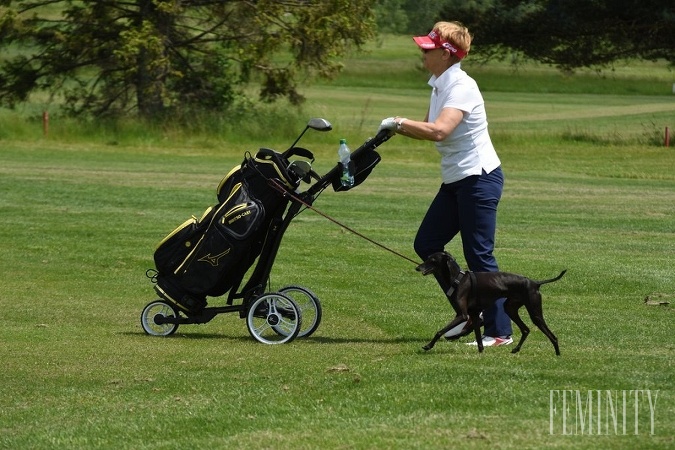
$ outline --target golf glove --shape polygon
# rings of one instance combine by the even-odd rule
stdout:
[[[378,129],[378,133],[383,130],[392,130],[392,131],[396,130],[397,126],[397,124],[394,117],[390,117],[383,120],[382,121]]]

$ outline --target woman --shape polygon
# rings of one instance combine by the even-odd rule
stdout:
[[[498,265],[493,255],[497,208],[503,188],[503,176],[500,162],[489,136],[483,98],[474,80],[461,69],[460,62],[469,52],[472,38],[467,28],[458,22],[438,22],[427,36],[412,37],[423,53],[424,66],[432,75],[428,83],[432,89],[429,109],[423,122],[399,117],[391,117],[383,120],[379,129],[388,129],[412,138],[434,141],[441,156],[442,185],[432,202],[419,228],[414,243],[415,252],[425,261],[431,254],[441,251],[459,232],[465,258],[470,271],[498,271]],[[483,346],[511,345],[511,323],[503,308],[504,299],[500,299],[493,307],[483,312],[484,327]],[[470,328],[463,324],[447,332],[446,338],[455,339],[470,332]],[[441,285],[445,293],[450,287]]]

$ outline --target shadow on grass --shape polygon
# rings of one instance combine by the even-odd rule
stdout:
[[[393,344],[421,342],[421,338],[407,337],[379,338],[380,339],[372,338],[346,337],[339,337],[312,336],[305,338],[298,338],[299,341],[303,341],[315,344],[342,344],[365,343]]]
[[[309,336],[311,337],[300,337],[292,342],[306,342],[312,344],[343,344],[366,343],[391,344],[425,342],[423,338],[409,337],[375,338],[343,337]],[[215,339],[243,341],[255,341],[249,334],[243,334],[239,336],[211,333],[186,333],[184,334],[179,331],[172,335],[168,336],[149,336],[143,332],[133,332],[127,331],[118,333],[121,335],[141,337],[146,337],[150,339],[181,339],[202,340]]]

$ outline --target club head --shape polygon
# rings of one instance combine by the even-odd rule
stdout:
[[[317,131],[328,131],[332,130],[332,126],[330,122],[325,119],[321,118],[313,118],[308,121],[307,127]]]
[[[311,128],[312,129],[323,132],[332,130],[332,125],[326,119],[320,118],[311,118],[302,132],[296,139],[287,151],[287,152],[295,146],[304,135],[307,130]]]
[[[308,183],[311,181],[309,177],[311,170],[311,165],[309,162],[301,160],[297,160],[290,163],[288,170],[294,174],[300,179]]]

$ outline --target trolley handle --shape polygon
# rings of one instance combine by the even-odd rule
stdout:
[[[391,130],[380,130],[376,136],[368,139],[359,147],[352,152],[352,158],[357,159],[361,155],[373,151],[385,142],[391,138],[394,134]],[[339,164],[336,164],[330,171],[318,179],[305,193],[306,194],[313,197],[331,184],[332,184],[333,180],[339,178],[341,174],[341,168]]]

